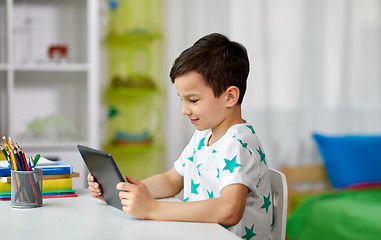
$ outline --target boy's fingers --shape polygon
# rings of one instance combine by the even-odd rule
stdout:
[[[88,177],[88,181],[93,182],[94,182],[94,178],[92,174],[90,173],[89,172],[87,179]]]
[[[101,191],[100,188],[99,184],[97,182],[94,186],[94,187],[99,193]]]
[[[99,192],[98,189],[95,188],[91,186],[89,186],[89,189],[90,191],[96,193],[94,192]]]
[[[98,183],[90,182],[89,183],[89,190],[93,192],[96,192],[101,193],[101,191],[100,187]]]
[[[131,192],[125,191],[120,191],[119,194],[119,198],[122,199],[129,199],[133,196]]]
[[[126,176],[126,179],[129,183],[137,185],[141,185],[142,184],[138,179],[128,176]]]
[[[100,197],[102,194],[101,193],[92,191],[90,194],[92,195],[90,196],[96,197]]]
[[[88,185],[94,188],[96,188],[98,184],[94,182],[88,182]]]
[[[116,187],[117,190],[126,191],[132,191],[136,186],[133,184],[125,182],[121,182],[117,184]]]
[[[127,183],[123,182],[121,182],[116,185],[116,189],[119,190],[127,191],[127,186],[128,188]]]

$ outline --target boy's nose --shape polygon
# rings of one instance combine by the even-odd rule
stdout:
[[[191,112],[189,108],[185,102],[183,102],[182,109],[182,114],[185,115],[190,115],[191,113]]]

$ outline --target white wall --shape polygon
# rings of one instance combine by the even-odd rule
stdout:
[[[173,60],[186,48],[190,46],[203,35],[215,32],[226,34],[233,40],[244,44],[248,49],[251,66],[246,96],[243,105],[243,117],[253,124],[263,144],[271,166],[277,168],[286,165],[320,163],[321,159],[310,135],[315,131],[331,134],[360,133],[381,133],[381,50],[381,0],[364,1],[360,0],[328,0],[322,1],[308,0],[168,0],[166,10],[166,43],[165,70],[168,87],[167,110],[167,162],[168,168],[175,161],[188,141],[193,131],[186,118],[180,115],[181,106],[176,93],[167,75]]]

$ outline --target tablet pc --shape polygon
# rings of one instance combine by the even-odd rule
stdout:
[[[77,148],[90,172],[94,176],[95,180],[99,183],[102,193],[103,198],[107,204],[119,209],[122,210],[122,206],[121,201],[119,197],[119,192],[116,188],[116,185],[120,182],[124,182],[124,180],[111,155],[112,154],[107,153],[81,145],[77,145]]]

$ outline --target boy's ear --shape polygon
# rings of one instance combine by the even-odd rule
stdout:
[[[237,103],[239,98],[240,92],[237,86],[231,86],[226,89],[226,94],[227,98],[226,99],[227,107],[232,107]]]

